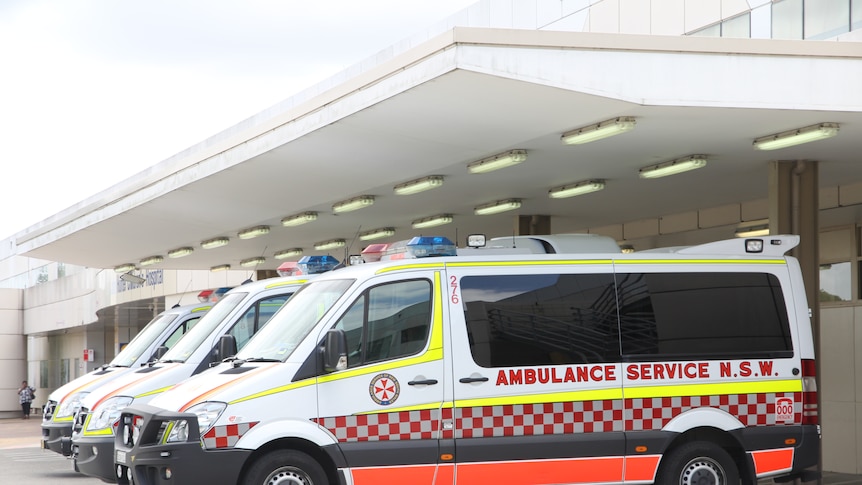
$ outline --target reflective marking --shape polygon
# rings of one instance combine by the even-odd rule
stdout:
[[[785,448],[781,449],[754,451],[750,453],[754,462],[756,476],[760,477],[762,476],[792,470],[793,462],[794,448]]]
[[[457,485],[486,485],[490,483],[530,483],[551,484],[568,483],[572,484],[593,483],[618,483],[622,482],[624,461],[624,457],[600,457],[590,458],[534,460],[476,463],[460,463],[456,465]]]
[[[661,455],[640,455],[636,456],[627,456],[625,459],[625,481],[647,482],[651,483],[654,481]]]
[[[789,392],[802,392],[802,383],[800,379],[787,380],[717,383],[638,387],[624,387],[623,392],[626,398],[680,397],[685,396],[742,394],[755,394]]]

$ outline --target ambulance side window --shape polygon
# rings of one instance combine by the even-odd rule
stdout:
[[[495,367],[616,362],[619,358],[618,325],[613,276],[609,274],[542,274],[538,275],[466,276],[461,279],[461,290],[471,351],[474,361],[481,367]]]
[[[230,330],[228,334],[233,335],[236,340],[238,350],[242,349],[251,338],[272,316],[287,300],[290,295],[279,295],[261,300],[252,305]]]
[[[348,366],[352,368],[360,365],[403,357],[417,353],[425,348],[431,323],[431,283],[426,280],[409,280],[379,285],[366,290],[351,306],[334,327],[343,330],[347,338],[348,347]]]
[[[766,273],[715,273],[617,273],[619,291],[621,335],[623,354],[640,359],[675,359],[783,357],[792,356],[792,345],[787,312],[779,281],[774,275]]]
[[[184,322],[176,328],[172,334],[167,338],[163,344],[165,346],[169,349],[184,335],[189,331],[200,318],[201,317],[196,317],[188,320]]]

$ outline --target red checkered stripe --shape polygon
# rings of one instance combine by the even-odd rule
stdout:
[[[455,424],[455,438],[492,437],[584,433],[623,431],[623,405],[621,400],[600,400],[593,401],[545,403],[456,408],[454,412]]]
[[[259,422],[250,422],[248,423],[232,424],[220,426],[216,426],[212,428],[204,435],[203,440],[204,447],[208,449],[228,448],[234,446],[241,437]]]
[[[428,410],[408,411],[319,418],[312,420],[327,429],[341,442],[400,440],[437,439],[440,426],[440,413],[438,409]]]
[[[802,392],[789,392],[787,393],[771,393],[670,397],[625,399],[625,415],[626,431],[660,430],[672,419],[678,415],[691,409],[702,407],[718,408],[737,418],[745,427],[801,424],[802,402]],[[783,397],[791,398],[793,402],[794,422],[775,422],[775,400]]]

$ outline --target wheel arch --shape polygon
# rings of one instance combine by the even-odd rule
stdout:
[[[736,464],[743,485],[756,485],[753,462],[750,455],[746,451],[739,436],[741,430],[727,430],[710,426],[701,426],[688,429],[675,437],[664,451],[656,469],[661,470],[666,458],[678,448],[685,444],[700,441],[711,442],[727,451]]]

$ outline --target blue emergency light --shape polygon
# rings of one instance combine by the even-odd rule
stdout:
[[[446,237],[438,236],[419,236],[411,239],[407,244],[407,250],[413,257],[418,258],[442,256],[455,256],[457,251],[455,244]]]
[[[330,255],[325,255],[323,256],[305,256],[300,259],[297,264],[302,270],[302,274],[306,274],[306,275],[323,273],[334,269],[339,263],[337,259]]]

